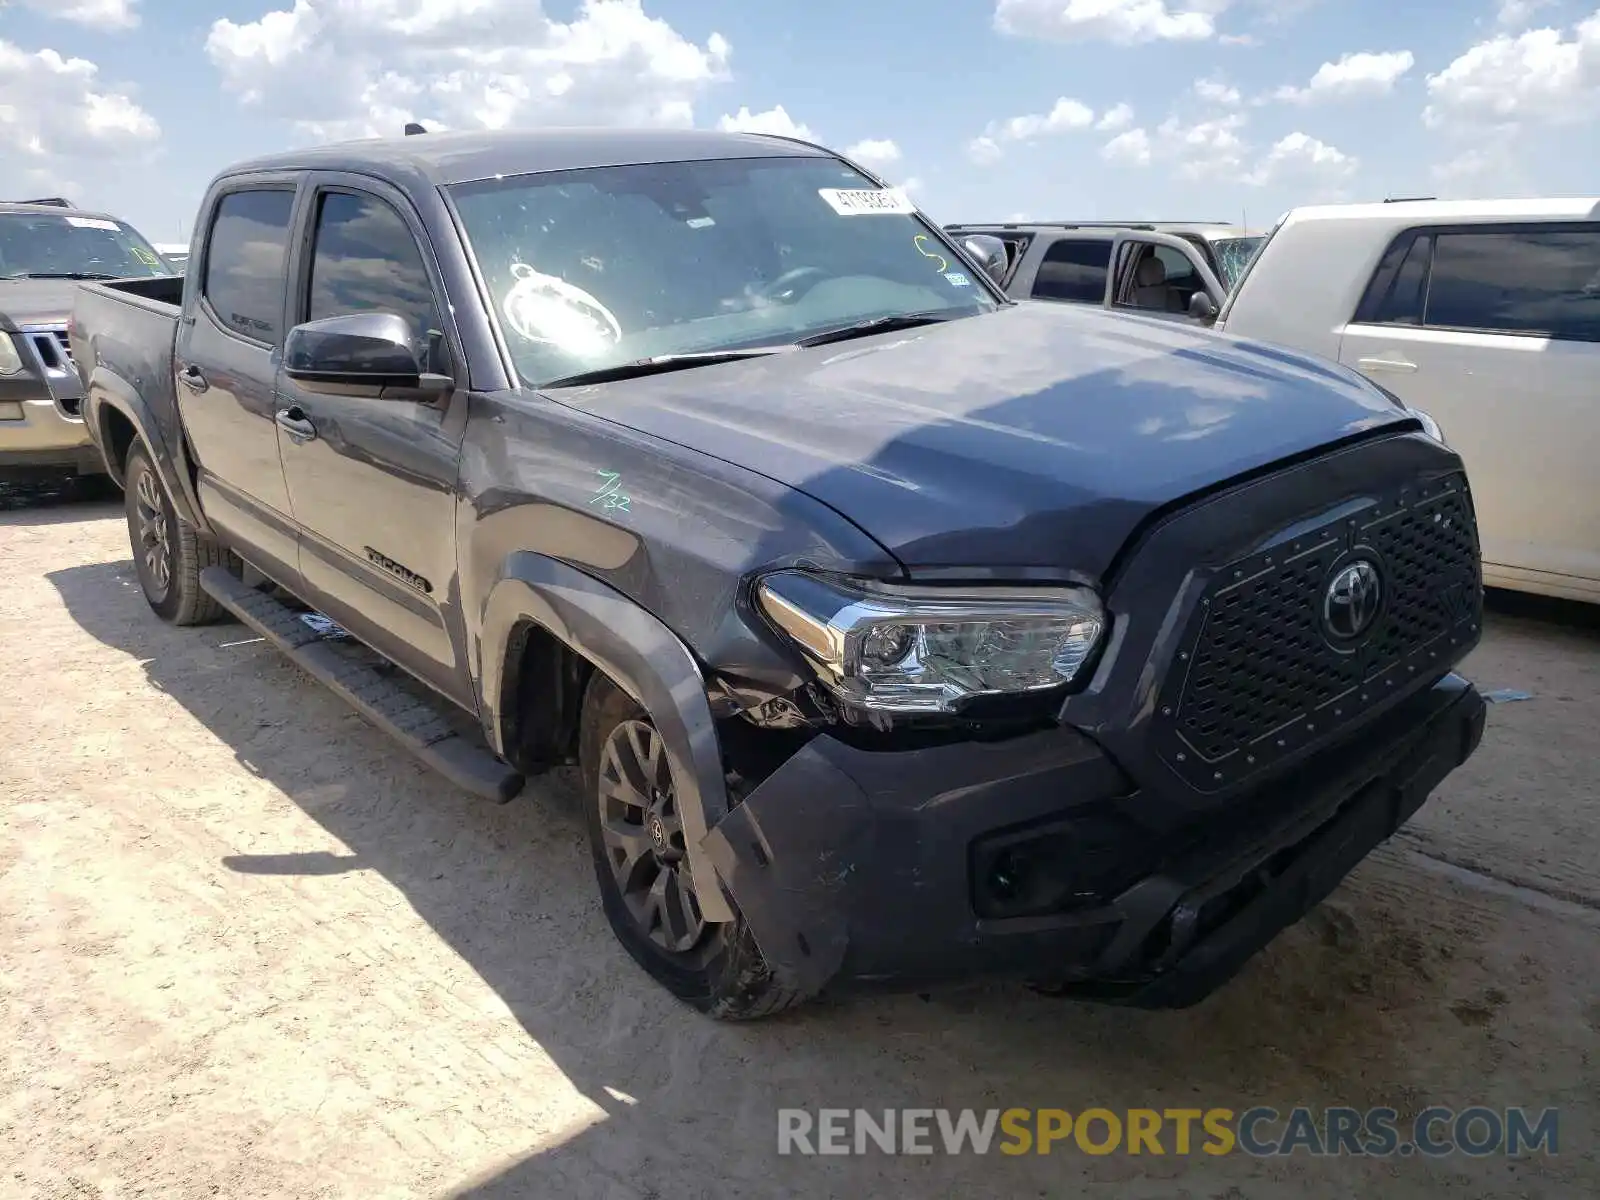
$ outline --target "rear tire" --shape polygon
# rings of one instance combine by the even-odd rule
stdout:
[[[677,998],[717,1020],[747,1020],[771,1016],[804,1001],[806,995],[778,985],[738,909],[732,923],[704,923],[690,884],[671,771],[659,735],[645,710],[606,678],[595,672],[585,693],[579,740],[587,822],[597,881],[607,919],[615,935],[636,962]]]
[[[124,504],[136,572],[150,608],[164,621],[181,627],[218,621],[227,611],[201,588],[198,575],[204,568],[221,564],[237,571],[237,559],[209,536],[182,521],[144,446],[136,442],[130,451],[124,469]]]

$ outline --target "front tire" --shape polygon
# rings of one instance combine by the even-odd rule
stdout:
[[[227,611],[201,588],[198,574],[208,566],[233,563],[233,556],[210,537],[181,520],[147,450],[136,442],[130,451],[124,469],[124,502],[136,572],[150,608],[164,621],[181,626],[205,624],[218,620]]]
[[[580,738],[580,760],[592,854],[603,907],[614,934],[637,963],[679,999],[715,1019],[746,1020],[770,1016],[801,1002],[806,996],[778,985],[740,914],[731,923],[707,924],[701,915],[687,867],[686,849],[671,768],[660,736],[644,709],[598,672],[585,691]]]

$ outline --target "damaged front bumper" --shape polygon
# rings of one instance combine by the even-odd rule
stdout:
[[[824,735],[809,742],[715,826],[701,844],[773,969],[787,985],[808,992],[880,987],[903,989],[986,976],[1009,976],[1056,983],[1087,996],[1153,1007],[1182,1007],[1202,1000],[1334,889],[1350,870],[1415,812],[1438,783],[1472,754],[1481,739],[1485,706],[1472,685],[1453,673],[1253,795],[1198,813],[1150,803],[1090,738],[1066,728],[993,743],[967,743],[896,752],[860,750]]]

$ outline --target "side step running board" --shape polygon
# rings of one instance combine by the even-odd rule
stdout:
[[[271,596],[252,588],[218,565],[201,571],[200,586],[219,603],[289,657],[299,667],[335,692],[369,721],[411,751],[420,760],[464,789],[502,804],[521,792],[525,778],[484,748],[464,738],[441,717],[439,711],[369,665],[346,656],[298,619],[298,614]]]

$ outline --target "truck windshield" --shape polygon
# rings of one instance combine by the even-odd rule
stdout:
[[[1237,283],[1247,265],[1265,239],[1260,236],[1216,240],[1213,244],[1222,283],[1230,289]]]
[[[171,269],[137,232],[122,223],[105,218],[67,213],[62,214],[0,213],[0,278],[99,276],[112,278],[172,274]]]
[[[989,311],[998,303],[939,234],[898,192],[883,190],[835,158],[779,157],[674,162],[523,175],[458,185],[449,189],[524,382],[532,386],[659,356],[782,344],[874,318],[919,314],[942,320]]]

